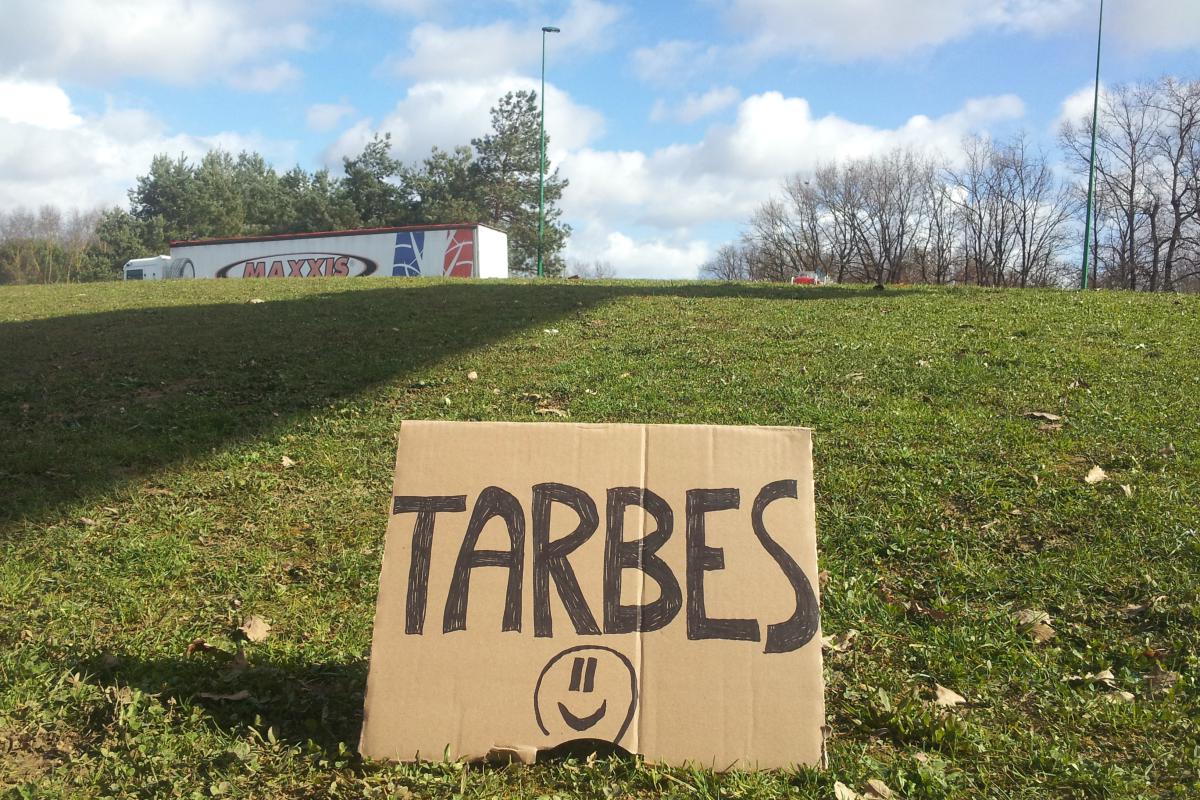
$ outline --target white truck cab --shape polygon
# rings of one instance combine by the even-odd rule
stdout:
[[[164,255],[153,257],[129,260],[123,267],[124,280],[157,280],[183,278],[195,278],[195,271],[191,259]]]

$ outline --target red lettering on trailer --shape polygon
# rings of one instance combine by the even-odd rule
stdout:
[[[215,274],[217,278],[240,277],[276,278],[289,277],[348,277],[352,275],[364,276],[374,274],[378,266],[372,259],[345,254],[301,252],[297,253],[282,253],[257,259],[238,260],[218,269]]]

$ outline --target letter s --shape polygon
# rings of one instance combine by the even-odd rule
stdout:
[[[782,570],[790,583],[796,595],[796,607],[791,617],[783,622],[768,625],[764,653],[784,653],[796,650],[808,643],[818,631],[820,617],[818,602],[807,576],[788,552],[770,537],[763,522],[763,513],[768,505],[780,498],[798,498],[797,483],[794,479],[771,482],[763,487],[755,499],[752,509],[752,526],[756,537]]]

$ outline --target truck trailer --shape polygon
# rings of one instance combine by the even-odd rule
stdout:
[[[170,255],[131,260],[124,265],[125,280],[196,278],[393,277],[461,277],[508,278],[507,234],[482,224],[460,224],[397,227],[170,242]]]

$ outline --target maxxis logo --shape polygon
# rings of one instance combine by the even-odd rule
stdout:
[[[376,262],[362,257],[339,253],[306,252],[278,254],[235,261],[219,269],[215,278],[241,278],[264,277],[268,278],[301,277],[359,277],[374,274],[378,268]]]

